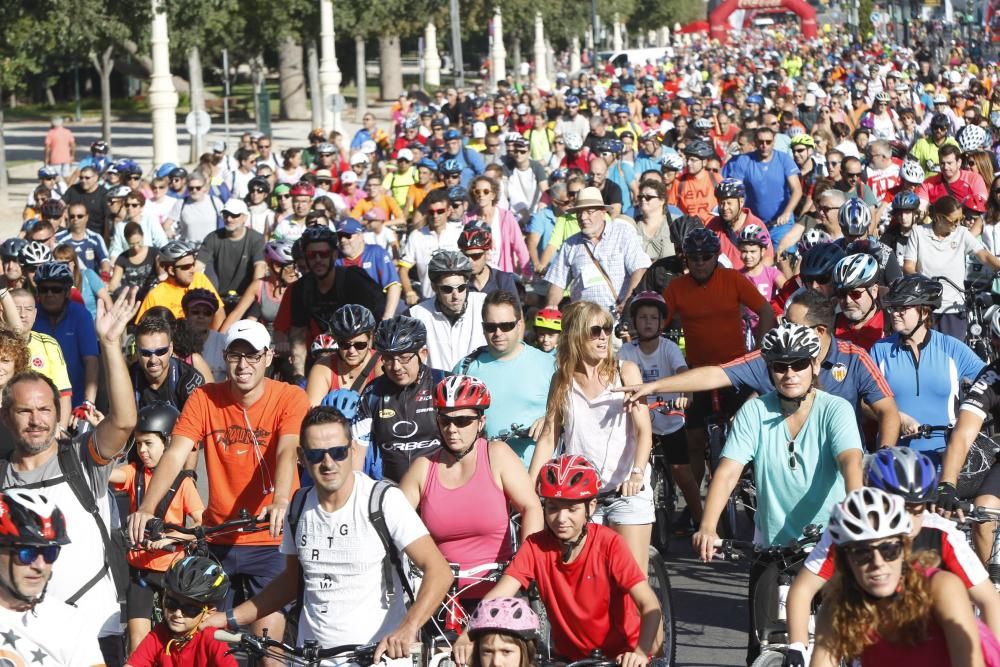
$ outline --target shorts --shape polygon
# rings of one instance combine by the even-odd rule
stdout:
[[[655,519],[652,490],[647,483],[636,496],[623,497],[607,496],[603,500],[599,498],[597,509],[591,518],[592,522],[603,525],[608,522],[620,525],[641,525],[654,523]]]
[[[130,577],[128,589],[126,594],[127,612],[127,620],[144,619],[148,620],[152,617],[154,597],[155,593],[162,588],[164,573],[150,570],[142,570],[130,566]]]
[[[673,432],[661,435],[653,434],[653,449],[658,448],[665,458],[668,463],[672,465],[684,465],[690,463],[686,433],[684,427]]]
[[[1000,465],[994,465],[986,475],[975,495],[976,497],[986,495],[992,496],[1000,498]]]
[[[223,545],[209,545],[213,555],[220,563],[231,580],[230,591],[220,609],[228,609],[233,606],[236,591],[245,591],[247,596],[254,597],[273,579],[284,571],[286,563],[286,556],[280,553],[277,546]],[[290,603],[286,610],[292,608]],[[241,598],[237,603],[245,601]]]
[[[694,392],[693,399],[687,409],[685,417],[686,421],[685,429],[704,429],[708,418],[712,413],[712,402],[711,397],[712,391]],[[744,397],[731,387],[727,387],[718,390],[720,407],[722,414],[729,418],[733,417],[744,401]]]

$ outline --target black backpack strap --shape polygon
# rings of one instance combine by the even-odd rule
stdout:
[[[97,503],[77,451],[71,442],[60,442],[58,446],[57,460],[65,481],[73,492],[81,506],[90,514],[98,527],[104,547],[104,561],[100,570],[78,590],[71,596],[64,601],[68,604],[73,605],[104,577],[110,569],[110,554],[116,548],[112,541],[108,528],[100,514]],[[122,590],[117,581],[116,588]]]
[[[400,554],[393,543],[386,524],[384,513],[384,497],[390,488],[397,486],[388,480],[380,480],[375,482],[369,500],[369,519],[383,544],[387,556],[383,564],[383,572],[387,579],[387,591],[392,589],[392,568],[397,574],[401,584],[411,604],[415,601],[415,596],[403,569]]]
[[[355,379],[350,388],[353,391],[360,394],[361,389],[366,379],[380,359],[380,355],[376,353],[372,355],[369,361]]]
[[[466,375],[472,363],[488,350],[488,346],[481,346],[469,354],[463,359],[459,368],[458,374],[462,375]]]
[[[289,504],[288,511],[286,515],[289,525],[289,534],[291,537],[293,545],[297,546],[298,542],[297,531],[297,526],[301,517],[310,487],[300,487],[295,491]],[[300,564],[297,586],[296,604],[298,609],[302,609],[302,603],[304,596],[305,585],[304,572]]]
[[[189,479],[195,479],[195,472],[191,470],[182,470],[175,478],[168,490],[157,506],[154,512],[154,516],[161,518],[165,518],[167,510],[176,496],[184,480]]]

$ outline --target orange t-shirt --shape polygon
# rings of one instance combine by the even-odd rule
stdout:
[[[204,504],[198,493],[192,478],[187,477],[181,483],[163,518],[165,522],[177,525],[183,525],[186,517],[204,510]],[[176,553],[162,551],[130,550],[127,555],[129,564],[134,568],[162,572],[166,571],[173,560],[177,557]],[[132,513],[137,510],[135,479],[137,471],[135,462],[121,468],[128,478],[122,483],[111,485],[116,490],[128,492]],[[144,468],[145,486],[147,489],[154,471]]]
[[[685,173],[678,176],[671,185],[668,200],[675,203],[686,215],[697,216],[706,225],[715,215],[713,211],[717,205],[717,200],[715,194],[715,183],[708,171],[703,170],[693,177]]]
[[[273,488],[277,473],[278,440],[285,435],[297,436],[309,405],[305,392],[299,387],[264,378],[264,392],[261,398],[245,411],[233,396],[228,382],[208,384],[198,388],[189,396],[172,434],[189,438],[204,449],[210,499],[203,519],[206,526],[213,526],[239,517],[239,511],[244,508],[252,515],[258,515],[273,499]],[[219,543],[248,545],[279,545],[281,538],[271,538],[267,531],[245,533],[232,533],[215,539]],[[292,493],[298,486],[298,474],[292,470]]]
[[[737,271],[719,265],[705,284],[698,284],[689,274],[673,279],[663,294],[668,306],[668,315],[664,320],[669,322],[675,314],[679,315],[687,344],[685,353],[689,367],[696,367],[722,364],[746,353],[741,316],[741,305],[756,312],[767,303],[753,284]]]
[[[386,215],[386,219],[403,219],[404,215],[398,203],[391,197],[387,195],[381,195],[378,200],[373,200],[368,198],[360,200],[351,210],[351,217],[361,221],[367,212],[375,208],[381,209]]]

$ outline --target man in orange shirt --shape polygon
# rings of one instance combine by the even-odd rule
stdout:
[[[74,135],[69,129],[64,127],[62,117],[52,117],[51,122],[51,127],[46,135],[44,145],[44,165],[56,168],[60,177],[65,178],[70,175],[75,157],[76,143]]]
[[[253,596],[284,570],[285,559],[278,551],[281,527],[291,496],[299,486],[296,459],[301,424],[309,404],[305,392],[296,386],[268,379],[264,376],[274,357],[268,330],[256,321],[240,320],[227,332],[225,352],[228,380],[199,387],[190,395],[174,429],[172,439],[153,475],[142,503],[129,519],[129,529],[133,542],[142,543],[146,523],[194,449],[203,448],[211,495],[203,520],[207,527],[238,518],[241,508],[269,522],[270,531],[230,534],[213,541],[212,552],[232,579],[246,579]],[[284,630],[284,616],[278,611],[251,624],[255,635],[267,628],[270,636],[281,637]]]
[[[695,140],[687,144],[683,150],[686,166],[685,171],[673,181],[668,199],[676,204],[685,214],[698,217],[706,226],[712,218],[717,202],[714,190],[718,179],[705,169],[706,160],[717,157],[713,148],[707,141]]]
[[[358,202],[351,211],[351,217],[357,219],[363,219],[366,213],[375,208],[382,210],[386,215],[387,224],[392,225],[406,224],[405,217],[398,203],[384,191],[381,175],[372,172],[368,177],[365,183],[366,198]]]
[[[742,311],[744,306],[755,312],[760,319],[754,333],[755,341],[775,326],[774,312],[752,283],[736,270],[719,266],[720,242],[716,234],[704,228],[695,228],[684,238],[682,247],[689,273],[673,280],[664,292],[668,313],[664,320],[669,322],[675,315],[679,316],[687,343],[686,356],[690,368],[723,364],[746,353],[743,332]],[[704,458],[706,443],[705,423],[712,412],[712,392],[697,392],[686,413],[687,438],[690,462],[696,483],[700,486],[704,473]],[[731,417],[739,407],[740,401],[736,392],[730,388],[717,391],[721,412]]]

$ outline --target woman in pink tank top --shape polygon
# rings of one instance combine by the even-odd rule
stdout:
[[[542,510],[525,468],[516,454],[504,443],[497,441],[489,442],[481,435],[485,424],[484,412],[490,403],[489,391],[480,379],[456,374],[442,380],[436,388],[433,402],[444,446],[434,455],[416,459],[401,481],[401,487],[408,500],[419,512],[431,536],[446,559],[460,570],[468,572],[479,566],[510,561],[513,551],[510,529],[510,508],[521,514],[521,540],[542,528]],[[459,579],[459,600],[469,612],[492,586],[490,582],[478,583],[467,576]],[[474,576],[489,574],[487,568]]]
[[[816,644],[811,663],[812,667],[836,667],[843,660],[860,659],[863,665],[904,665],[908,667],[994,667],[1000,664],[1000,643],[984,624],[976,619],[965,587],[956,575],[936,568],[937,554],[933,551],[911,556],[911,520],[902,497],[888,494],[878,489],[863,487],[849,493],[843,503],[835,506],[831,514],[829,530],[837,550],[837,572],[824,591],[824,600],[817,621]]]

